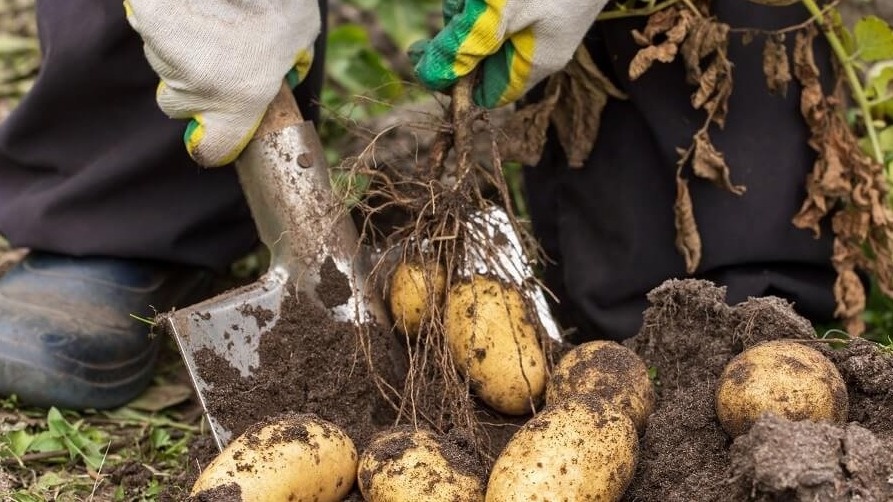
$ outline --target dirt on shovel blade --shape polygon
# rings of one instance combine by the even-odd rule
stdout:
[[[260,363],[252,376],[245,378],[223,358],[206,348],[196,354],[196,362],[205,378],[214,387],[207,395],[208,411],[230,425],[235,436],[239,435],[248,427],[268,417],[286,412],[313,413],[343,428],[360,449],[374,433],[392,426],[395,418],[393,407],[387,403],[378,387],[380,377],[395,387],[401,379],[400,370],[405,364],[396,360],[402,353],[396,338],[389,333],[362,328],[368,336],[360,337],[361,329],[350,323],[336,321],[322,308],[301,293],[287,295],[282,307],[280,319],[261,334],[258,348]],[[330,306],[344,303],[351,291],[346,277],[335,268],[324,266],[318,294]],[[245,312],[246,316],[267,316],[263,313]]]

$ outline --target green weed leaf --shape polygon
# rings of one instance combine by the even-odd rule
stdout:
[[[24,430],[14,430],[6,433],[0,439],[0,445],[3,445],[0,449],[0,457],[5,457],[10,454],[15,457],[20,457],[27,452],[32,444],[35,440],[36,436]]]
[[[80,431],[80,423],[70,424],[54,406],[48,411],[47,418],[49,432],[59,439],[69,453],[72,459],[79,457],[84,461],[87,466],[93,469],[99,469],[103,460],[103,455],[100,449],[102,436],[97,430]]]
[[[30,452],[45,452],[62,450],[66,449],[64,444],[60,437],[56,433],[49,431],[43,431],[45,432],[38,433],[30,444],[27,451]]]
[[[874,16],[867,16],[857,22],[854,28],[854,32],[858,55],[863,60],[869,62],[888,60],[893,59],[893,30],[885,21],[878,17]]]

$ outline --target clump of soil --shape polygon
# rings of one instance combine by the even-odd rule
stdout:
[[[893,354],[879,350],[876,344],[863,339],[853,339],[844,347],[837,349],[827,346],[818,347],[834,362],[847,384],[850,404],[848,420],[857,422],[874,432],[888,438],[893,438],[893,384]]]
[[[842,427],[808,421],[794,422],[768,415],[760,419],[748,434],[736,440],[731,449],[731,477],[733,489],[728,496],[735,500],[773,501],[783,494],[785,500],[828,502],[844,500],[893,500],[893,486],[890,482],[890,470],[893,463],[893,443],[881,440],[870,431],[854,423]]]
[[[636,351],[657,374],[658,403],[641,440],[638,470],[625,498],[638,501],[793,500],[844,500],[833,496],[830,486],[847,494],[863,494],[864,500],[890,500],[892,487],[887,482],[893,471],[889,455],[889,417],[893,410],[887,388],[893,379],[893,357],[870,342],[855,339],[839,351],[816,339],[809,323],[798,316],[787,302],[776,298],[755,298],[732,307],[725,303],[725,289],[706,281],[671,280],[649,293],[650,307],[645,311],[642,331],[624,344]],[[745,348],[772,339],[801,339],[828,354],[845,378],[850,396],[850,419],[862,422],[842,427],[764,418],[747,434],[733,442],[717,422],[714,404],[717,380],[728,361]],[[837,470],[814,476],[802,466],[834,464]],[[820,442],[824,447],[810,447],[808,441]]]

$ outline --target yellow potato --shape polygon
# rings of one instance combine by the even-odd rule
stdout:
[[[836,367],[818,351],[803,344],[783,341],[770,341],[754,346],[735,357],[725,368],[719,380],[716,395],[716,411],[718,419],[728,434],[734,437],[746,433],[757,419],[766,412],[771,412],[781,417],[794,421],[806,420],[842,423],[846,420],[848,409],[848,398],[846,386]]]
[[[293,501],[322,502],[343,500],[354,484],[357,464],[357,452],[351,439],[337,426],[310,414],[287,414],[253,426],[229,444],[204,470],[192,488],[192,496],[215,494],[244,502]]]
[[[361,456],[357,477],[364,499],[369,502],[484,502],[483,469],[472,455],[450,442],[444,440],[431,431],[401,428],[376,437]]]
[[[397,328],[404,334],[412,338],[417,336],[421,325],[424,319],[431,315],[432,307],[432,300],[438,304],[442,301],[446,284],[446,273],[444,267],[431,265],[425,266],[415,263],[407,263],[401,262],[395,269],[390,279],[390,284],[388,292],[388,303]]]
[[[494,464],[487,487],[486,502],[535,501],[547,500],[564,501],[615,501],[620,499],[633,477],[638,456],[638,437],[631,419],[611,405],[597,400],[575,399],[551,405],[516,432]]]
[[[477,395],[489,406],[502,413],[516,415],[530,413],[534,403],[540,399],[544,391],[546,380],[546,362],[537,335],[537,325],[533,324],[534,316],[529,313],[523,298],[517,290],[491,278],[475,275],[472,280],[454,285],[448,293],[444,325],[448,346],[456,363],[469,379]]]
[[[655,406],[655,391],[645,363],[631,350],[616,342],[610,341],[594,341],[579,345],[565,355],[554,369],[546,389],[546,404],[553,404],[559,401],[579,396],[593,396],[610,402],[632,419],[639,433],[644,432],[647,421]]]

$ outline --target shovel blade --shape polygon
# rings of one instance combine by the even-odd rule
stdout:
[[[275,325],[280,316],[280,306],[286,291],[285,276],[272,269],[257,281],[242,288],[231,291],[184,309],[160,316],[165,329],[174,336],[203,409],[207,411],[214,408],[208,401],[215,385],[210,380],[210,361],[220,358],[239,371],[244,378],[250,376],[260,365],[258,348],[261,335]],[[221,451],[232,438],[233,434],[230,426],[211,413],[206,413],[212,435],[217,446]]]

